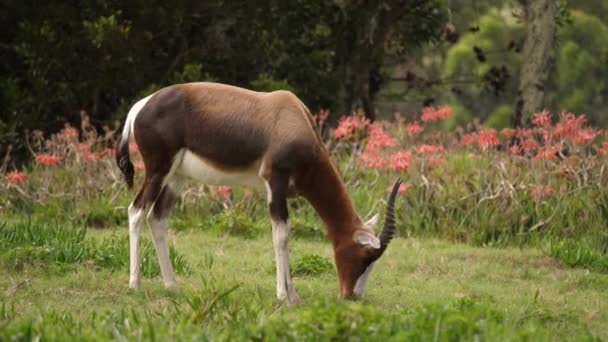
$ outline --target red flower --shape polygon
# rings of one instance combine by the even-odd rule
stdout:
[[[109,148],[105,148],[99,153],[101,157],[102,156],[113,156],[114,154],[114,150]]]
[[[228,200],[230,197],[232,191],[232,187],[230,186],[210,186],[211,190],[217,195],[218,195],[224,200]]]
[[[417,121],[409,123],[406,126],[406,128],[408,135],[412,136],[416,135],[420,133],[424,130],[423,126]]]
[[[480,147],[484,149],[488,147],[500,145],[501,142],[497,135],[497,133],[495,129],[483,129],[479,132],[478,139],[478,143]]]
[[[130,153],[134,153],[139,152],[139,149],[137,143],[133,142],[130,142],[129,145],[129,151]]]
[[[444,147],[440,145],[422,144],[418,146],[416,150],[418,154],[434,154],[446,152]]]
[[[365,128],[370,123],[369,120],[358,115],[353,115],[349,116],[342,116],[339,121],[337,128],[334,130],[333,135],[334,137],[339,139],[342,138],[347,138],[351,137],[355,130]]]
[[[386,161],[382,158],[380,156],[378,152],[375,148],[371,148],[368,144],[358,159],[359,163],[366,167],[375,168],[382,168],[386,166]]]
[[[86,152],[84,156],[85,158],[86,159],[91,161],[99,159],[99,154],[98,154],[94,152]]]
[[[436,167],[440,167],[446,165],[447,163],[446,159],[442,157],[434,157],[429,159],[429,166],[434,168]]]
[[[536,156],[535,157],[536,159],[547,160],[553,160],[560,149],[559,146],[545,146],[544,148],[540,149]]]
[[[524,152],[529,153],[539,149],[540,147],[540,145],[536,140],[532,139],[527,139],[521,142],[521,148]]]
[[[139,161],[134,163],[134,168],[140,170],[145,170],[145,166],[143,162],[141,161]]]
[[[393,154],[390,158],[390,168],[394,170],[402,170],[404,171],[409,169],[411,163],[411,159],[412,155],[411,152],[405,150],[401,150]]]
[[[592,128],[583,128],[586,122],[586,118],[583,114],[577,117],[571,113],[562,113],[560,116],[560,120],[555,126],[553,135],[558,138],[563,138],[571,140],[577,143],[587,143],[595,139],[599,135],[599,131]]]
[[[22,172],[14,171],[12,171],[8,173],[7,172],[6,177],[8,182],[12,184],[17,184],[21,183],[25,181],[27,177],[26,173]]]
[[[53,154],[37,154],[35,158],[36,162],[43,165],[50,166],[58,164],[63,158],[64,157],[57,156]]]
[[[554,193],[554,189],[548,186],[534,185],[531,190],[531,194],[534,199],[539,200],[545,199],[547,198]]]
[[[80,152],[83,153],[89,152],[90,150],[91,145],[90,144],[86,142],[81,142],[83,143],[79,143],[78,146]]]
[[[73,138],[78,138],[79,134],[79,131],[75,128],[72,127],[68,125],[59,132],[60,136],[66,139]]]
[[[428,107],[424,107],[422,113],[421,119],[423,122],[443,120],[452,116],[452,111],[449,106],[445,106],[436,108],[430,106]]]
[[[377,147],[386,147],[395,146],[395,141],[390,135],[386,133],[380,124],[374,123],[369,126],[369,139],[367,145],[368,147],[373,149]]]
[[[401,183],[398,189],[398,193],[402,193],[407,191],[410,187],[411,186],[407,183]],[[387,189],[388,192],[391,192],[393,187],[394,186],[389,186]]]
[[[533,116],[532,123],[533,124],[538,127],[542,127],[551,124],[551,119],[549,111],[545,109],[545,110],[542,111],[534,114]]]
[[[512,154],[517,155],[521,154],[523,150],[521,146],[519,145],[514,145],[509,148],[509,149]]]
[[[461,144],[465,146],[468,146],[478,141],[478,135],[476,132],[472,132],[470,133],[464,134],[461,140]]]
[[[517,132],[518,131],[512,128],[505,128],[501,130],[501,134],[505,137],[508,138],[510,138],[516,135]]]
[[[598,152],[599,152],[600,155],[608,155],[608,140],[603,142]]]

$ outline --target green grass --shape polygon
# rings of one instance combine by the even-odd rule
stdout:
[[[390,338],[397,340],[543,340],[608,339],[608,275],[583,268],[569,268],[538,250],[527,248],[484,248],[427,238],[395,239],[370,276],[365,297],[361,302],[350,302],[337,299],[337,280],[333,269],[327,270],[326,260],[333,260],[330,244],[314,239],[291,239],[290,246],[293,266],[305,270],[294,278],[302,302],[294,307],[285,307],[275,299],[274,255],[270,234],[244,238],[208,231],[185,230],[171,233],[170,238],[183,263],[189,265],[190,271],[177,275],[180,288],[176,293],[165,290],[159,277],[143,278],[140,291],[127,290],[128,275],[125,267],[93,267],[95,259],[74,262],[68,271],[54,272],[48,266],[57,263],[53,258],[41,263],[26,263],[19,269],[1,268],[0,273],[0,340],[45,338],[49,340],[166,339],[307,340],[374,340]],[[112,251],[106,241],[126,241],[127,228],[105,230],[88,230],[84,242],[100,251]],[[116,249],[114,258],[127,258],[127,252]]]

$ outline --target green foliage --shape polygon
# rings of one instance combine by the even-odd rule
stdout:
[[[572,10],[569,24],[560,31],[554,72],[551,78],[551,82],[556,91],[548,94],[548,99],[554,107],[574,112],[588,113],[590,121],[595,124],[603,123],[604,119],[600,114],[605,107],[606,98],[608,73],[606,66],[608,59],[608,26],[592,13],[586,13]]]
[[[580,267],[590,269],[599,272],[608,273],[608,254],[599,251],[588,243],[582,241],[572,240],[555,241],[551,240],[549,244],[548,251],[547,253],[554,258],[571,267]]]
[[[10,2],[1,14],[4,29],[0,36],[3,40],[0,68],[0,99],[3,104],[0,125],[0,145],[4,147],[6,142],[13,142],[18,156],[25,157],[26,151],[22,135],[25,129],[56,130],[66,121],[76,123],[80,110],[88,111],[98,127],[125,116],[127,108],[138,98],[169,84],[192,81],[213,80],[265,91],[284,89],[295,91],[312,110],[336,106],[336,94],[343,85],[350,86],[340,68],[345,60],[369,60],[381,65],[385,40],[391,40],[390,47],[400,46],[399,58],[411,48],[438,37],[445,14],[443,1],[425,0],[404,7],[399,2],[387,1],[360,6],[343,2],[297,0],[287,3],[271,0],[253,2],[240,0],[227,3],[221,0],[205,1],[186,0],[170,6],[159,0],[127,5],[119,2],[97,1],[78,3],[53,0],[35,6],[25,2]],[[371,16],[374,9],[382,11],[389,7],[402,11],[401,20],[392,20],[385,29],[393,33],[376,42],[377,49],[356,49],[347,43],[363,25],[373,30],[379,20]],[[368,73],[359,79],[364,80],[374,76]]]
[[[484,120],[501,105],[513,102],[516,94],[517,86],[517,73],[520,67],[520,55],[512,51],[506,51],[505,47],[509,45],[509,41],[519,41],[523,35],[523,26],[504,12],[491,11],[478,18],[479,32],[468,32],[463,34],[458,42],[450,47],[447,53],[442,72],[443,77],[454,79],[460,88],[460,82],[464,84],[461,89],[467,89],[457,95],[449,95],[445,96],[449,103],[457,108],[463,107],[463,111],[473,113],[474,116]],[[505,93],[497,96],[488,91],[482,81],[483,75],[493,66],[505,66],[511,76],[506,85]],[[474,52],[474,47],[478,47],[484,52],[486,59],[485,63],[477,60]]]
[[[129,244],[127,235],[109,237],[100,242],[86,238],[86,228],[82,226],[74,226],[70,224],[54,223],[44,223],[32,221],[13,223],[3,223],[0,227],[0,248],[2,252],[0,256],[0,263],[12,270],[20,270],[27,266],[56,270],[60,272],[78,264],[93,262],[95,266],[116,271],[128,271],[129,249]],[[150,241],[144,239],[141,243],[141,272],[146,277],[154,277],[159,275],[160,271],[154,246]],[[170,249],[170,259],[176,272],[180,274],[189,274],[191,270],[189,264],[181,254],[171,244]]]
[[[237,236],[248,239],[255,237],[265,231],[269,231],[269,225],[265,222],[258,220],[256,220],[245,212],[234,208],[228,208],[206,219],[204,225],[209,228],[211,232],[218,236],[224,235]]]
[[[316,303],[301,311],[298,316],[282,316],[251,328],[251,336],[256,340],[277,340],[288,341],[311,340],[328,340],[347,341],[352,339],[410,341],[430,340],[441,341],[454,341],[480,339],[482,340],[495,338],[499,336],[503,339],[546,338],[545,333],[536,331],[527,325],[517,326],[513,324],[505,325],[503,315],[490,307],[468,299],[444,305],[426,305],[393,314],[389,314],[367,305],[323,302]]]
[[[499,106],[495,109],[493,113],[491,113],[485,122],[485,126],[493,128],[499,130],[503,128],[511,127],[511,121],[512,109],[510,105],[503,104]]]
[[[293,92],[297,91],[284,79],[280,80],[273,79],[270,75],[263,73],[256,79],[251,82],[251,85],[253,89],[258,91],[269,92],[277,90],[288,90]]]
[[[127,235],[114,235],[99,241],[91,241],[90,249],[92,250],[91,258],[95,266],[105,269],[116,271],[123,271],[128,270],[129,256],[129,242]],[[158,261],[154,244],[149,239],[142,239],[140,242],[140,271],[143,276],[150,278],[160,276],[160,268]],[[169,257],[175,272],[179,274],[191,274],[191,270],[190,266],[183,255],[178,252],[173,244],[169,244]]]
[[[510,123],[506,119],[507,110],[515,100],[520,62],[520,55],[513,49],[504,49],[512,42],[519,42],[523,35],[522,26],[512,17],[504,14],[508,11],[489,11],[477,20],[481,31],[464,33],[458,42],[449,48],[442,71],[443,77],[453,78],[458,81],[474,81],[469,85],[464,85],[458,95],[444,95],[445,99],[456,106],[462,106],[482,119],[486,119],[489,126],[498,128],[507,127]],[[550,74],[550,78],[545,86],[546,94],[545,102],[547,107],[555,111],[568,111],[587,114],[594,125],[603,124],[605,120],[595,113],[601,113],[606,104],[606,88],[608,52],[608,27],[601,22],[595,11],[587,12],[573,10],[559,14],[563,23],[560,27],[555,54],[555,63]],[[510,74],[505,93],[497,96],[485,91],[481,78],[491,65],[506,67]],[[473,50],[474,46],[480,47],[488,60],[483,62],[478,61]]]
[[[331,261],[321,256],[312,254],[308,254],[300,257],[295,260],[291,268],[292,270],[292,274],[296,276],[316,276],[333,270],[333,265]]]
[[[20,270],[26,265],[60,267],[72,264],[82,262],[88,257],[88,247],[85,241],[86,228],[56,223],[45,224],[36,222],[27,221],[13,224],[3,223],[0,227],[0,248],[2,252],[0,256],[0,262],[9,269]]]

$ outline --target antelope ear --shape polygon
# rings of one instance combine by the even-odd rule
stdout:
[[[377,213],[367,221],[365,223],[366,226],[370,228],[374,228],[377,224],[379,220],[379,214]]]
[[[353,234],[353,240],[357,243],[364,246],[369,246],[373,248],[378,249],[380,248],[380,240],[370,232],[363,230],[356,230]]]

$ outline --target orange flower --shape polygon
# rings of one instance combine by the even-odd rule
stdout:
[[[368,145],[364,150],[360,157],[358,159],[359,163],[366,167],[375,168],[382,168],[386,166],[386,161],[382,158],[380,156],[376,148],[372,148]]]
[[[334,130],[333,135],[334,137],[339,139],[342,138],[348,138],[352,136],[355,130],[365,128],[370,122],[369,120],[359,115],[353,115],[349,116],[342,116],[339,121],[337,128]]]
[[[406,130],[408,134],[408,135],[412,136],[416,135],[420,133],[424,130],[423,126],[417,121],[409,123],[406,126]]]
[[[217,195],[219,196],[224,200],[228,200],[230,197],[232,191],[232,187],[230,186],[210,186],[211,190]]]
[[[26,173],[22,172],[14,171],[12,171],[8,173],[7,172],[6,177],[8,182],[12,184],[17,184],[21,183],[25,181],[27,177]]]
[[[500,140],[497,135],[497,133],[495,129],[483,129],[479,132],[478,139],[478,143],[481,148],[486,148],[488,147],[500,145]]]
[[[435,108],[431,106],[428,107],[424,107],[422,113],[421,119],[423,122],[443,120],[452,116],[452,109],[448,106],[439,107]]]
[[[551,160],[555,159],[556,154],[558,153],[560,149],[559,146],[545,146],[544,148],[540,149],[536,156],[535,157],[536,159],[547,160]]]
[[[533,117],[532,122],[535,126],[540,127],[546,126],[551,124],[551,119],[549,111],[545,109],[545,110],[542,111],[534,114]]]
[[[86,152],[84,156],[86,160],[90,160],[91,161],[99,159],[99,155],[97,153],[93,152]]]
[[[478,141],[478,135],[476,132],[472,132],[463,135],[461,140],[461,144],[465,146],[468,146]]]
[[[518,131],[512,128],[505,128],[501,130],[501,134],[505,137],[510,138],[516,135],[517,132]]]
[[[398,189],[398,193],[402,193],[407,191],[410,187],[411,186],[407,183],[401,183]],[[388,192],[391,192],[393,187],[394,186],[389,186],[387,189]]]
[[[434,157],[429,159],[429,166],[433,168],[444,166],[448,163],[447,162],[445,158],[441,157]]]
[[[411,159],[412,155],[411,152],[405,150],[401,150],[393,154],[390,158],[390,168],[394,170],[404,170],[404,171],[409,169],[411,163]]]
[[[50,166],[58,164],[64,158],[53,154],[37,154],[35,158],[36,162],[43,165]]]
[[[436,154],[445,152],[445,148],[444,147],[440,145],[422,144],[418,146],[416,150],[418,154]]]
[[[368,147],[373,149],[377,147],[386,147],[395,146],[395,141],[389,134],[385,132],[381,125],[377,123],[369,125],[369,139],[367,145]]]

